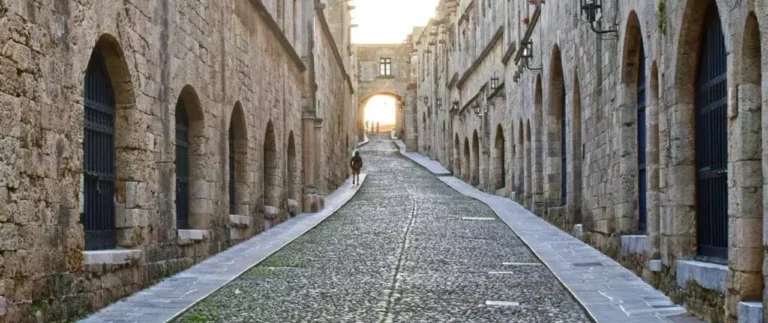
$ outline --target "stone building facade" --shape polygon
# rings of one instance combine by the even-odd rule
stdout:
[[[768,98],[768,2],[757,0],[633,0],[603,1],[598,21],[591,24],[577,1],[511,0],[441,0],[435,17],[422,32],[412,35],[417,88],[417,105],[407,105],[417,116],[418,149],[453,170],[454,174],[486,191],[511,197],[563,230],[568,231],[611,256],[699,316],[714,322],[736,322],[752,315],[763,316],[767,236],[763,219],[768,209],[763,198],[768,180],[768,118],[760,113]],[[435,108],[438,98],[444,109]]]
[[[0,1],[0,282],[0,322],[67,321],[100,308],[282,222],[296,213],[321,209],[324,195],[336,188],[347,176],[344,166],[358,135],[356,102],[350,66],[348,2],[340,0],[308,1],[257,0],[195,1],[35,1]]]
[[[378,95],[385,95],[393,98],[397,101],[396,114],[396,127],[395,132],[399,134],[405,122],[404,107],[407,101],[408,86],[411,82],[410,74],[411,70],[411,45],[407,41],[403,44],[354,44],[353,49],[354,53],[353,60],[356,65],[355,70],[357,74],[356,83],[358,102],[358,115],[360,119],[357,121],[361,128],[360,135],[364,134],[361,127],[364,127],[364,109],[369,100]]]

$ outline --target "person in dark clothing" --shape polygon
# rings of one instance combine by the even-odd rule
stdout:
[[[353,176],[353,185],[358,184],[359,186],[359,176],[361,169],[363,166],[363,161],[361,157],[360,156],[359,152],[355,152],[355,154],[350,161],[350,167],[352,168]]]
[[[376,131],[378,134],[379,130],[379,122],[376,122]]]

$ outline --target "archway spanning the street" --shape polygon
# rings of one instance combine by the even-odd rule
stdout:
[[[399,125],[400,116],[399,108],[401,100],[400,96],[392,93],[378,93],[370,96],[361,101],[362,118],[364,126],[368,132],[385,132],[393,130]],[[377,123],[379,127],[376,129]]]

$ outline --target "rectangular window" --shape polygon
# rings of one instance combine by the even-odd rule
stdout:
[[[391,71],[392,65],[391,58],[380,58],[380,76],[391,76],[392,74],[392,69]]]

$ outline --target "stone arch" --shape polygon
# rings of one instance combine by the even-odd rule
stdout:
[[[544,160],[543,155],[544,149],[543,145],[544,141],[543,130],[544,132],[543,111],[543,90],[541,74],[537,74],[534,86],[534,120],[533,137],[534,145],[533,158],[534,156],[533,171],[534,175],[533,182],[534,193],[533,198],[533,212],[539,215],[543,215],[544,183]]]
[[[550,75],[548,91],[549,105],[547,113],[547,161],[546,180],[547,184],[546,191],[546,199],[548,207],[563,206],[567,204],[567,162],[566,141],[565,108],[566,110],[565,98],[566,96],[561,54],[559,47],[555,45],[552,51],[550,67]]]
[[[660,126],[663,121],[666,125],[666,118],[660,116],[661,112],[659,93],[659,77],[657,64],[654,60],[651,64],[648,100],[649,104],[647,113],[648,117],[648,127],[647,136],[648,142],[647,154],[648,162],[648,186],[649,190],[648,203],[647,235],[649,241],[646,253],[647,259],[660,259],[660,216],[661,212],[660,205],[660,186],[659,170],[667,166],[662,164],[661,147],[661,138],[667,136],[661,133],[661,129],[666,129],[668,126]]]
[[[381,90],[383,91],[373,91],[368,93],[363,96],[359,103],[358,108],[358,123],[360,128],[359,135],[359,141],[363,142],[366,129],[364,129],[365,123],[365,108],[371,99],[377,96],[388,96],[394,98],[398,105],[402,104],[403,96],[391,91]],[[398,123],[401,119],[401,112],[396,105],[395,110],[395,122]],[[373,129],[373,126],[370,127]],[[418,131],[418,127],[416,130]]]
[[[442,131],[440,141],[440,151],[439,155],[442,162],[447,163],[449,162],[448,157],[447,159],[448,153],[447,151],[450,144],[450,138],[446,133],[446,123],[444,119],[442,122]]]
[[[768,183],[763,165],[764,158],[767,154],[765,136],[768,132],[762,127],[763,121],[768,119],[761,113],[764,101],[762,80],[764,76],[762,72],[767,64],[763,54],[763,43],[757,18],[754,12],[750,12],[745,21],[740,60],[740,75],[737,81],[739,97],[738,115],[731,123],[730,135],[736,137],[728,151],[730,167],[733,171],[731,185],[737,187],[729,187],[730,194],[729,198],[734,200],[738,208],[730,207],[728,211],[729,222],[728,235],[735,238],[728,240],[728,252],[739,256],[730,258],[729,266],[734,275],[729,275],[727,286],[731,286],[725,296],[734,302],[760,300],[763,296],[763,225],[765,210],[763,195],[764,188]],[[737,313],[727,313],[735,317]]]
[[[469,139],[465,136],[464,143],[464,149],[463,154],[464,156],[462,164],[463,165],[462,172],[462,177],[465,181],[470,182],[471,180],[471,154],[470,150]]]
[[[461,177],[462,167],[462,157],[461,142],[459,138],[458,133],[455,133],[454,139],[453,156],[453,172],[456,177]]]
[[[570,147],[571,154],[570,163],[568,174],[571,176],[569,193],[570,206],[568,213],[574,224],[582,224],[582,208],[583,190],[582,163],[584,151],[582,145],[582,135],[581,130],[582,126],[581,101],[580,79],[577,71],[574,70],[572,100],[571,123],[570,132],[571,136]]]
[[[123,217],[125,213],[116,211],[132,207],[126,205],[126,187],[136,188],[140,184],[145,184],[151,179],[138,170],[148,168],[148,159],[141,155],[150,154],[147,140],[141,140],[142,134],[146,134],[149,125],[136,115],[135,92],[130,73],[121,45],[112,35],[104,34],[97,40],[88,60],[83,86],[84,110],[84,123],[82,184],[81,199],[83,214],[84,249],[89,250],[113,249],[118,246],[132,246],[136,244],[132,237],[118,234],[122,230],[133,230],[130,226],[119,224],[127,222]],[[112,128],[112,135],[97,130],[104,127]],[[151,201],[136,201],[142,205]]]
[[[271,226],[280,223],[280,208],[281,190],[279,178],[279,155],[277,150],[276,133],[271,119],[267,124],[265,132],[263,147],[263,186],[262,190],[264,205],[264,209],[266,220],[265,224],[267,229]]]
[[[494,191],[504,188],[506,184],[506,173],[507,171],[505,165],[505,138],[502,126],[499,123],[496,128],[493,153],[492,158],[493,162],[492,173],[490,180],[491,186]]]
[[[480,144],[479,140],[478,131],[474,129],[472,137],[472,145],[471,150],[472,148],[471,158],[472,156],[471,165],[471,178],[470,178],[472,185],[478,185],[480,177]]]
[[[298,170],[299,166],[299,161],[297,155],[296,145],[293,131],[290,131],[288,136],[287,151],[287,158],[286,181],[285,188],[286,186],[286,198],[288,201],[289,211],[292,215],[296,215],[299,212],[298,207],[299,193],[298,178],[299,174]],[[349,139],[349,135],[347,135],[347,142]]]
[[[229,187],[229,214],[248,215],[249,199],[250,195],[248,169],[248,141],[247,124],[244,111],[239,100],[235,105],[231,113],[228,134]]]
[[[728,159],[727,150],[713,147],[706,149],[696,149],[696,145],[704,144],[703,135],[718,137],[718,141],[728,147],[728,121],[720,120],[716,128],[725,130],[724,136],[718,131],[710,131],[701,126],[698,132],[696,126],[697,112],[704,109],[697,109],[697,92],[701,87],[698,82],[700,76],[706,76],[699,71],[716,72],[715,68],[725,70],[723,81],[727,84],[727,59],[723,53],[727,52],[716,0],[698,1],[688,0],[685,5],[675,60],[674,85],[672,91],[672,100],[667,105],[667,115],[681,116],[669,124],[669,147],[676,147],[668,160],[668,168],[675,170],[667,173],[668,194],[677,197],[665,206],[664,214],[681,223],[695,223],[697,228],[688,230],[678,230],[664,235],[661,239],[672,239],[676,248],[668,250],[674,255],[663,255],[663,259],[687,258],[704,253],[720,253],[719,258],[725,258],[727,251],[725,247],[711,248],[705,247],[698,238],[718,237],[717,245],[727,245],[727,234],[703,234],[703,229],[714,229],[704,219],[715,219],[722,224],[720,228],[727,227],[727,201],[717,201],[717,207],[709,208],[713,203],[697,203],[697,199],[703,199],[706,191],[717,190],[726,192],[713,194],[724,199],[730,198],[727,188],[727,173],[721,173],[721,159]],[[712,48],[717,48],[720,62],[703,68],[706,41],[710,41],[719,38]],[[710,40],[706,31],[708,22],[721,30],[720,35],[716,35]],[[705,159],[697,158],[697,152],[703,153],[707,151],[718,152]],[[717,160],[717,165],[703,165],[699,163]],[[711,173],[703,177],[697,172],[701,169]],[[727,94],[717,93],[718,97],[723,96],[722,102],[727,102]],[[705,110],[716,113],[722,106]],[[713,126],[714,122],[708,122],[706,128]],[[708,182],[705,189],[700,182]],[[727,86],[723,86],[721,92],[725,92]],[[715,185],[715,181],[723,183]],[[662,245],[668,243],[662,240]]]
[[[204,132],[204,113],[195,89],[190,85],[186,85],[182,89],[177,101],[175,111],[176,137],[175,141],[176,147],[175,171],[176,177],[176,221],[177,229],[204,229],[210,226],[211,210],[205,207],[210,202],[210,193],[208,188],[211,181],[206,177],[206,148],[207,138]]]

